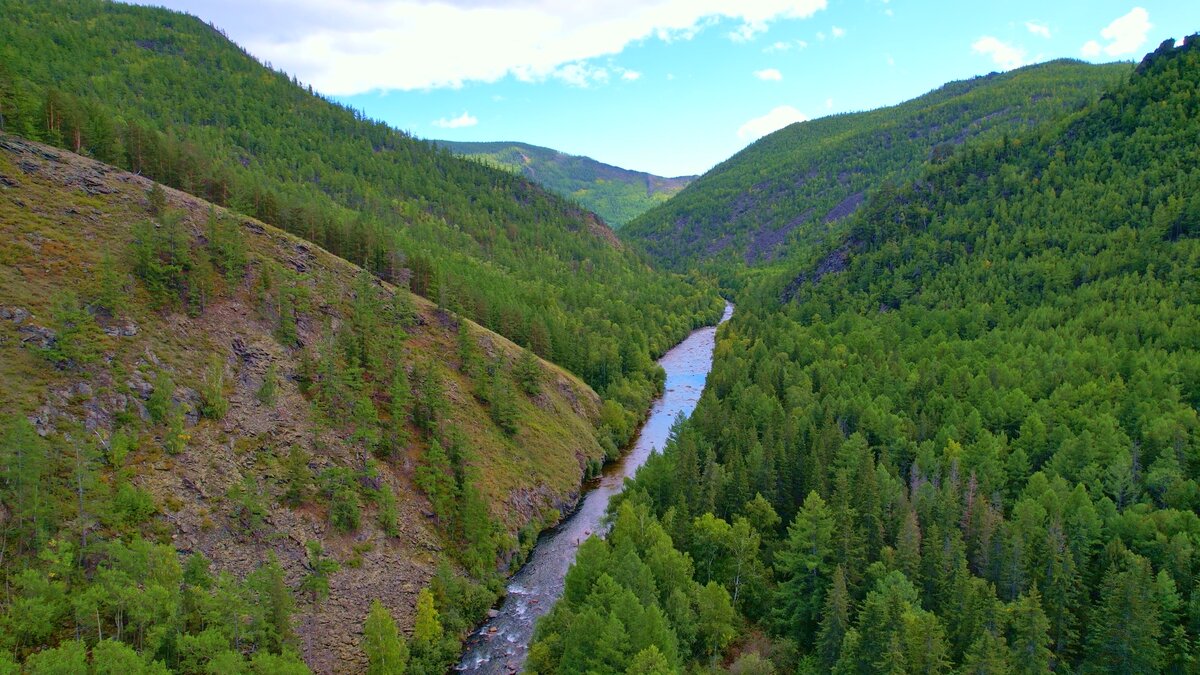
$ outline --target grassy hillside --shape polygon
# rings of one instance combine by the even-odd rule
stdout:
[[[7,595],[0,611],[0,648],[21,657],[80,635],[90,647],[103,637],[114,637],[173,668],[199,668],[222,652],[298,652],[318,671],[351,669],[364,662],[358,634],[371,600],[382,599],[404,627],[411,626],[418,592],[431,586],[451,635],[489,606],[492,594],[459,576],[487,580],[497,557],[517,552],[577,494],[582,475],[605,456],[594,434],[600,408],[596,394],[571,374],[533,358],[508,340],[386,283],[292,235],[170,189],[155,193],[149,180],[46,146],[0,135],[0,435],[0,538]],[[297,604],[293,617],[263,615],[262,565],[273,554]],[[159,566],[152,583],[137,576],[145,564]],[[212,568],[196,578],[202,559]]]
[[[1100,90],[1128,72],[1127,65],[1096,66],[1072,61],[1058,61],[952,83],[905,103],[868,112],[838,115],[792,125],[765,137],[703,175],[672,200],[642,215],[621,231],[622,238],[648,250],[655,258],[681,269],[699,261],[755,265],[779,257],[793,243],[811,244],[852,213],[885,181],[901,181],[916,176],[925,160],[946,155],[968,139],[1013,133],[1094,100]]]
[[[669,668],[724,655],[734,671],[873,673],[1188,672],[1195,664],[1200,600],[1195,552],[1200,544],[1200,177],[1200,34],[1177,49],[1171,39],[1090,104],[1024,132],[974,139],[923,167],[912,181],[875,190],[834,241],[794,252],[738,297],[738,311],[719,333],[714,368],[697,409],[662,455],[652,457],[629,488],[607,541],[590,542],[568,577],[566,598],[539,627],[529,670],[546,673],[653,663]]]
[[[551,149],[515,142],[473,142],[433,141],[456,155],[475,158],[484,162],[522,175],[551,191],[569,198],[598,215],[613,228],[620,228],[637,216],[672,197],[694,180],[695,176],[668,178],[608,165],[587,157],[570,155]]]
[[[576,373],[625,411],[610,416],[611,445],[621,445],[658,385],[659,372],[652,360],[698,325],[715,321],[723,304],[704,280],[660,274],[618,243],[610,229],[586,211],[516,175],[462,159],[318,97],[284,75],[264,67],[214,29],[195,18],[164,10],[93,0],[40,3],[0,0],[0,105],[6,130],[116,164],[287,230],[468,317]]]

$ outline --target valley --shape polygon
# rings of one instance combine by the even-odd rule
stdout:
[[[794,114],[700,176],[664,178],[525,143],[423,140],[301,83],[199,17],[163,8],[94,0],[0,1],[0,577],[0,673],[597,673],[1190,673],[1200,652],[1200,34],[1168,40],[1131,62],[1010,59],[1004,72],[957,80],[900,103],[809,120]],[[436,85],[496,111],[510,102],[484,87],[574,88],[592,105],[616,111],[635,86],[675,87],[675,74],[619,66],[614,58]],[[822,32],[813,45],[781,42],[751,49],[774,60],[841,37]],[[753,70],[755,87],[792,86],[781,70]],[[464,111],[432,123],[445,132],[483,121]],[[758,27],[721,37],[739,50]],[[657,33],[654,49],[678,48]]]

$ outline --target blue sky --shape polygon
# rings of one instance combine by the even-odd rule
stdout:
[[[898,103],[954,80],[1065,56],[1097,62],[1137,59],[1164,40],[1200,31],[1200,3],[1188,0],[980,1],[950,0],[609,0],[602,2],[555,0],[255,0],[145,0],[192,13],[220,27],[252,53],[343,102],[420,137],[462,140],[519,140],[663,175],[701,173],[762,135],[789,122]]]

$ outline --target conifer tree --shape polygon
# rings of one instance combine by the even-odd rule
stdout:
[[[365,621],[363,632],[363,648],[368,660],[367,675],[405,675],[409,657],[407,642],[399,633],[391,614],[378,599],[374,599]]]
[[[833,515],[823,499],[815,492],[810,492],[788,530],[788,539],[776,556],[775,566],[781,580],[776,593],[775,618],[787,633],[796,637],[801,644],[810,643],[816,631],[827,586],[833,570],[834,555],[832,545],[834,525]]]
[[[840,659],[844,637],[850,629],[850,598],[846,585],[843,565],[838,565],[834,572],[825,601],[815,650],[817,655],[827,668],[833,668]]]

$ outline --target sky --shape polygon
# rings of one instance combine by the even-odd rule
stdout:
[[[1200,31],[1200,2],[1193,0],[205,0],[135,0],[188,12],[217,26],[256,57],[337,100],[418,137],[470,141],[521,141],[665,176],[700,174],[765,134],[797,121],[897,104],[949,82],[1062,57],[1098,62],[1137,60],[1164,41]]]

